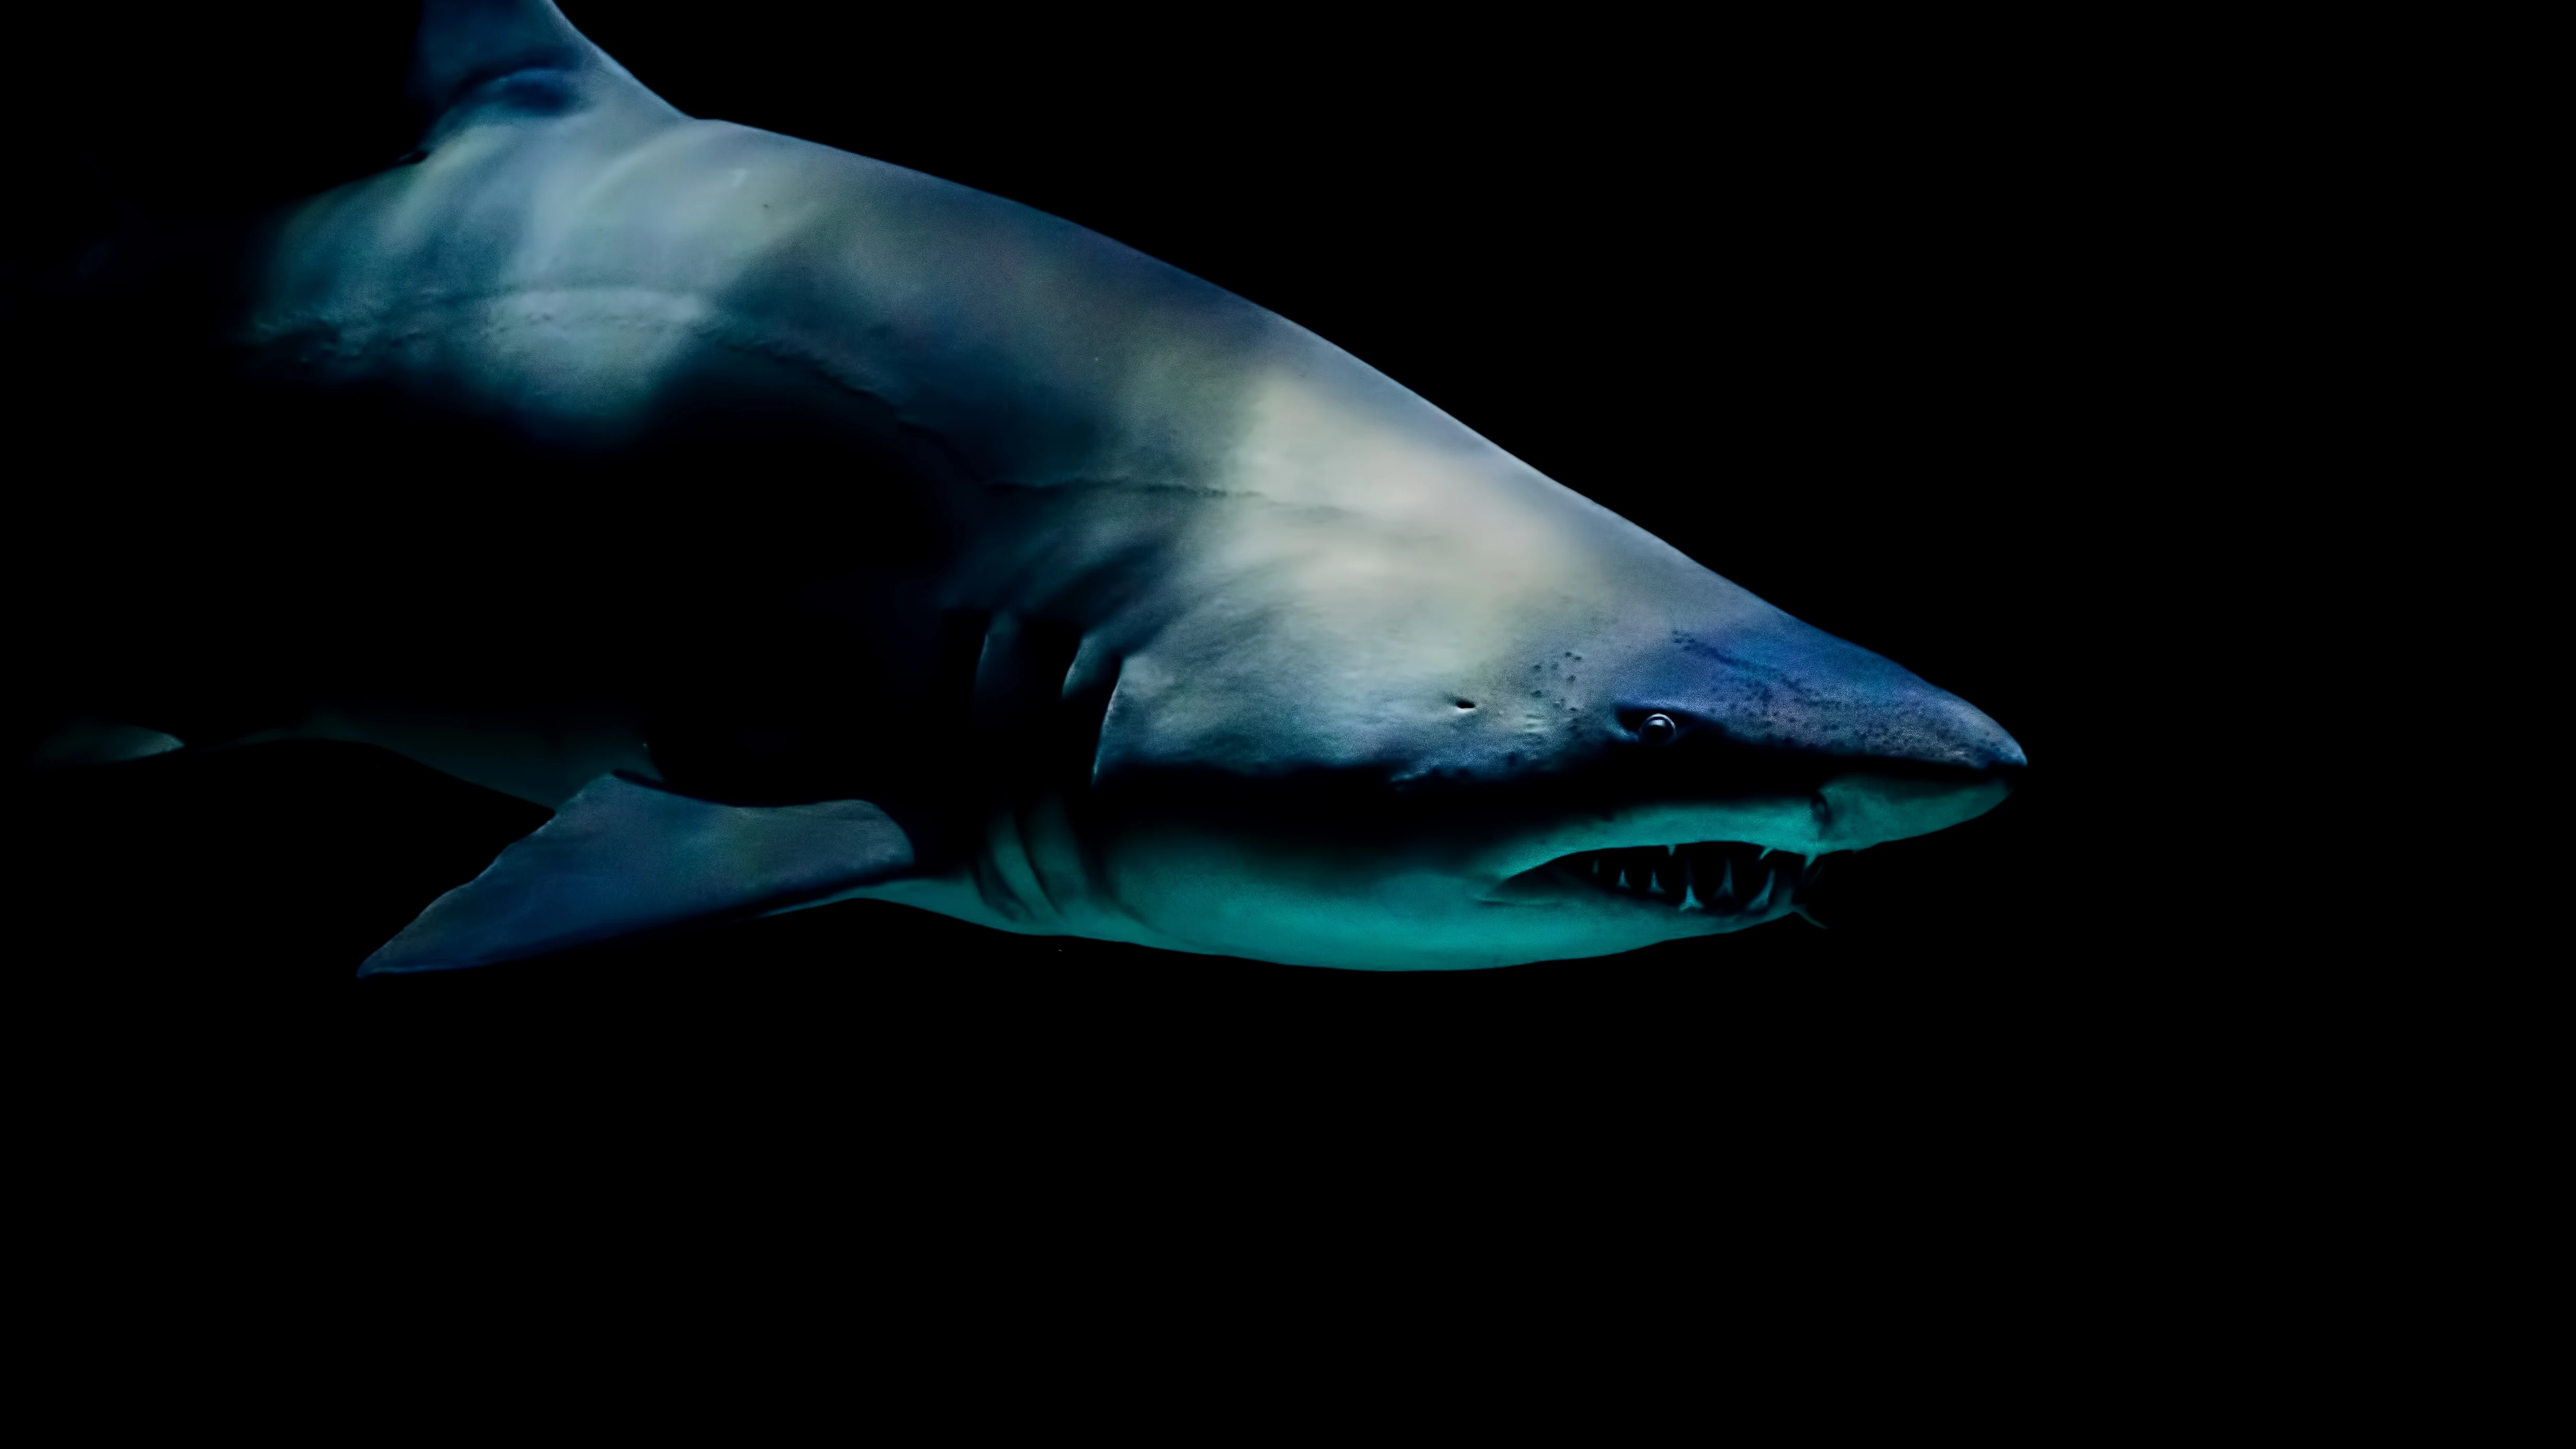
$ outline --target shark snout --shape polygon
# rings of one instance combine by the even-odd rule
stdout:
[[[1813,854],[1856,849],[1937,832],[1988,812],[2013,791],[2021,771],[2017,766],[1975,771],[1901,771],[1863,766],[1833,777],[1813,792],[1808,799]]]
[[[2024,750],[2008,731],[1976,706],[1870,651],[1781,615],[1778,628],[1737,644],[1735,675],[1717,691],[1720,728],[1740,742],[1831,763],[1832,772],[1808,799],[1816,850],[1851,850],[1946,829],[1991,810],[2013,791],[2029,764]]]
[[[1773,609],[1759,617],[1702,633],[1675,631],[1664,687],[1702,723],[1736,746],[1847,761],[1854,766],[2008,776],[2027,767],[2025,751],[2000,724],[1960,696],[1938,688],[1893,661]]]
[[[2027,768],[2027,758],[2021,746],[2002,726],[1964,699],[1907,676],[1918,687],[1895,704],[1901,712],[1889,734],[1899,752],[1890,757],[1908,762],[2011,776]]]
[[[2029,764],[2022,746],[2002,725],[1973,704],[1875,653],[1759,603],[1712,616],[1703,628],[1676,628],[1623,683],[1617,738],[1632,751],[1627,762],[1650,792],[1707,818],[1654,822],[1666,841],[1738,840],[1814,856],[1931,833],[1985,813],[2011,793]]]

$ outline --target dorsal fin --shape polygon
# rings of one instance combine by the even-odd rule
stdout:
[[[573,27],[552,0],[424,0],[408,85],[411,96],[431,119],[421,145],[425,148],[497,110],[512,113],[556,113],[611,101],[645,105],[676,118],[678,114]]]

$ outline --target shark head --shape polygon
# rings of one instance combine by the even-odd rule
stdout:
[[[1619,952],[1672,939],[1738,930],[1790,915],[1825,856],[1945,829],[2003,801],[2026,764],[2020,747],[1995,720],[1887,659],[1795,619],[1619,517],[1546,479],[1407,395],[1371,411],[1344,400],[1321,422],[1283,402],[1274,436],[1245,446],[1240,489],[1199,512],[1185,606],[1158,617],[1143,645],[1124,653],[1093,757],[1100,873],[1121,906],[1169,943],[1298,963],[1382,968],[1475,967]],[[1331,439],[1329,456],[1299,456],[1299,439]]]

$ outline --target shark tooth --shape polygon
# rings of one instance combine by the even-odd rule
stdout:
[[[1776,871],[1766,871],[1761,889],[1754,898],[1746,903],[1745,909],[1749,912],[1758,912],[1769,908],[1775,884],[1780,873]]]

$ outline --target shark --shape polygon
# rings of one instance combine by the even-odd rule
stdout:
[[[149,619],[112,658],[67,651],[35,672],[80,714],[38,753],[46,764],[295,738],[358,740],[554,812],[359,964],[361,975],[482,966],[638,935],[865,897],[994,927],[1327,968],[1453,970],[1612,954],[1797,916],[1826,857],[1952,827],[2005,800],[2028,761],[1996,721],[1889,660],[1799,621],[1517,459],[1360,360],[1285,318],[1066,220],[896,165],[673,109],[580,34],[549,0],[426,0],[408,83],[426,125],[414,150],[379,172],[209,230],[124,237],[91,250],[53,290],[63,386],[116,397],[148,385],[182,400],[188,423],[133,440],[171,503],[150,540],[119,544],[123,567],[162,581]]]

